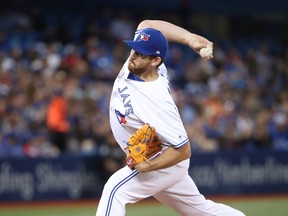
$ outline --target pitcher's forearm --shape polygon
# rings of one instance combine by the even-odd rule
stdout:
[[[172,147],[170,147],[163,152],[162,154],[155,158],[151,160],[148,160],[136,165],[134,168],[140,172],[146,172],[167,168],[177,164],[178,163],[191,157],[191,152],[190,143],[185,144],[187,145],[180,147],[182,148],[175,149]]]
[[[192,33],[181,27],[166,21],[158,20],[144,20],[138,25],[138,29],[151,28],[157,29],[158,30],[162,32],[162,33],[166,38],[169,42],[174,42],[186,45],[193,49],[197,52],[199,53],[199,50],[204,47],[208,46],[213,47],[213,43],[205,38],[199,35]]]

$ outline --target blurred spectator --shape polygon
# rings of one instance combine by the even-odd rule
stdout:
[[[16,134],[12,133],[10,134],[6,134],[2,137],[1,141],[0,152],[0,156],[12,156],[17,157],[22,156],[24,155],[22,149],[23,143],[21,138],[22,137]]]
[[[129,12],[125,10],[121,9],[123,10],[117,10],[117,14],[113,20],[110,26],[110,31],[112,36],[117,39],[121,41],[127,39],[132,35],[134,34],[135,28]]]
[[[69,124],[67,120],[68,110],[68,106],[66,101],[62,95],[61,91],[57,90],[56,90],[55,94],[52,97],[47,110],[47,125],[48,131],[49,141],[58,148],[60,152],[65,152],[67,149],[67,143],[69,128]]]
[[[284,151],[282,150],[288,151],[288,119],[287,114],[286,114],[283,112],[276,112],[273,116],[269,128],[269,132],[272,139],[272,148],[278,151]]]

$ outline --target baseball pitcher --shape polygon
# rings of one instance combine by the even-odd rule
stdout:
[[[112,175],[106,183],[97,209],[96,216],[124,216],[126,203],[135,203],[148,197],[152,196],[181,215],[186,216],[245,216],[242,212],[228,206],[208,200],[199,192],[192,178],[188,175],[189,161],[191,154],[190,143],[177,108],[171,96],[167,71],[163,62],[168,49],[168,41],[180,43],[188,46],[200,55],[203,59],[208,60],[213,58],[213,43],[201,36],[192,33],[171,23],[159,20],[145,20],[139,24],[133,40],[124,41],[131,49],[131,53],[117,77],[114,83],[110,103],[110,123],[113,134],[118,144],[126,154],[126,161],[127,165]]]

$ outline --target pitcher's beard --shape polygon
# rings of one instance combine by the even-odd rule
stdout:
[[[142,67],[143,68],[136,68],[135,65],[136,64],[130,63],[129,62],[128,67],[129,71],[132,73],[136,75],[140,75],[140,74],[144,73],[146,68]]]

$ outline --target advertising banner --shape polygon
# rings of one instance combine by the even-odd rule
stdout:
[[[277,193],[288,192],[288,152],[265,152],[256,152],[252,153],[242,152],[231,152],[207,154],[194,154],[191,158],[190,174],[201,192],[207,194],[241,194]]]
[[[103,158],[93,157],[60,157],[58,158],[49,159],[39,158],[35,159],[27,158],[18,158],[0,159],[0,202],[5,201],[61,200],[73,200],[95,198],[100,198],[103,187],[107,179],[107,173],[103,165]],[[285,152],[259,152],[255,153],[239,152],[220,152],[222,153],[204,154],[192,154],[191,160],[191,164],[189,172],[196,184],[202,194],[223,194],[241,194],[288,193],[288,154]]]
[[[15,201],[46,200],[69,199],[94,198],[100,196],[104,183],[104,172],[101,158],[75,157],[60,157],[53,159],[40,159],[22,158],[0,159],[0,201]]]

